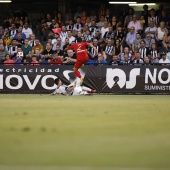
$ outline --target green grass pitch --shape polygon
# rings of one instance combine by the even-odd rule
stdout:
[[[24,95],[0,94],[0,170],[170,170],[170,95],[104,95],[82,96],[68,96],[28,95]]]

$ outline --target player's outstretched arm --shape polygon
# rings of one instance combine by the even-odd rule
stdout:
[[[71,92],[76,86],[77,82],[75,81],[73,86],[69,87],[67,90],[69,92]]]
[[[98,49],[97,51],[96,46],[95,48],[92,44],[88,43],[88,46],[94,49],[97,54],[98,54]]]

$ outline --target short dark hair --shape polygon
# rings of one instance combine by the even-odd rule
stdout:
[[[78,37],[77,40],[77,42],[82,42],[82,38],[80,37]]]
[[[60,80],[61,79],[57,78],[54,80],[56,85],[58,85],[58,84]]]

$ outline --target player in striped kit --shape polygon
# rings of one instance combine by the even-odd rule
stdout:
[[[68,95],[91,95],[91,94],[96,92],[96,90],[93,90],[89,88],[84,86],[80,86],[76,81],[74,83],[67,85],[62,84],[62,82],[58,77],[55,81],[55,83],[57,86],[57,87],[54,92],[49,95],[53,95],[57,94]]]

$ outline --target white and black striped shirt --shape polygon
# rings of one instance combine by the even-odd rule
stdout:
[[[139,48],[139,52],[141,55],[142,60],[143,59],[147,56],[147,52],[148,52],[147,48]]]
[[[67,32],[69,30],[73,30],[73,26],[71,25],[67,25],[66,28]]]
[[[18,47],[16,46],[12,46],[8,48],[8,51],[10,55],[12,55],[16,53],[17,53],[17,51]]]
[[[92,37],[91,35],[83,34],[84,37],[86,41],[91,41]]]
[[[114,48],[113,46],[106,46],[104,52],[105,50],[105,53],[109,55],[110,54],[113,52]]]
[[[92,54],[93,56],[97,56],[97,55],[96,51],[92,48],[90,47],[88,50],[88,52]],[[99,45],[95,46],[98,52],[100,52],[101,51],[99,46],[97,46]]]

